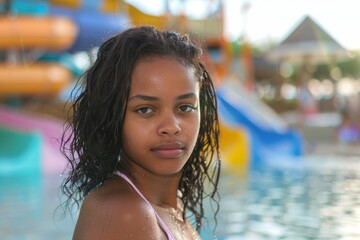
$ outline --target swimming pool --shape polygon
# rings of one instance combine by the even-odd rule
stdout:
[[[328,240],[337,239],[360,239],[360,157],[309,156],[297,164],[276,164],[251,171],[245,178],[224,172],[222,177],[220,189],[221,195],[221,207],[218,217],[218,223],[215,237],[220,240],[257,240],[264,239],[268,240],[289,239],[293,240],[324,239]],[[59,204],[59,194],[58,187],[61,180],[60,176],[47,175],[41,179],[29,177],[17,178],[0,178],[0,239],[13,240],[71,239],[73,228],[77,213],[74,213],[73,220],[69,215],[63,220],[60,215],[61,210],[54,215],[54,210]],[[205,228],[202,233],[203,239],[215,239],[210,228]],[[210,217],[209,222],[210,227],[214,224]]]

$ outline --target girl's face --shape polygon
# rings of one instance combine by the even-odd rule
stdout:
[[[140,168],[154,174],[172,174],[177,173],[181,170],[193,151],[198,135],[200,123],[199,88],[199,84],[195,77],[195,69],[192,67],[186,67],[174,58],[166,57],[154,57],[149,59],[140,60],[137,64],[133,71],[129,98],[123,128],[123,149],[127,157],[128,164],[131,169],[135,171]]]

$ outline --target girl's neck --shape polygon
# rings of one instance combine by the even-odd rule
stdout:
[[[147,171],[143,170],[141,171],[132,171],[128,176],[139,189],[149,202],[157,206],[167,208],[171,208],[178,209],[178,195],[177,195],[181,172],[175,174],[169,175],[155,175]]]

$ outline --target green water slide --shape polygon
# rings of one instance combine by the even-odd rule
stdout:
[[[25,175],[41,175],[41,170],[42,148],[41,150],[42,142],[42,138],[40,133],[36,132],[24,132],[11,129],[5,128],[0,127],[0,177],[8,176]]]

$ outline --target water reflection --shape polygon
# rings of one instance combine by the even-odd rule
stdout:
[[[57,216],[54,211],[60,202],[59,200],[58,189],[60,181],[60,177],[50,176],[38,176],[12,177],[0,177],[0,238],[8,240],[30,240],[34,239],[39,240],[44,239],[71,239],[71,234],[73,227],[73,221],[70,217],[61,220],[59,215]]]
[[[206,227],[202,233],[203,239],[215,239],[214,234],[218,240],[258,240],[285,239],[298,240],[322,239],[326,240],[339,239],[360,239],[360,162],[358,158],[341,159],[337,157],[332,159],[326,158],[308,159],[296,166],[292,165],[278,165],[266,166],[248,173],[247,177],[238,177],[228,173],[224,173],[220,184],[221,199],[221,207],[218,217],[218,222],[215,235],[212,231],[213,222],[211,217],[208,218],[210,227]],[[73,220],[68,214],[64,220],[54,213],[55,208],[59,205],[59,185],[61,180],[59,176],[42,176],[44,177],[0,178],[0,233],[1,239],[38,239],[71,239],[76,213]],[[210,204],[206,208],[211,209]],[[62,214],[61,210],[57,213]]]
[[[244,187],[235,188],[239,181],[236,177],[229,175],[222,182],[221,190],[222,194],[221,210],[219,214],[219,223],[217,233],[217,239],[252,239],[301,239],[305,240],[310,239],[360,239],[360,159],[322,159],[310,158],[296,166],[285,166],[275,165],[263,167],[250,172],[250,177]],[[205,234],[206,239],[213,239],[214,237]]]

